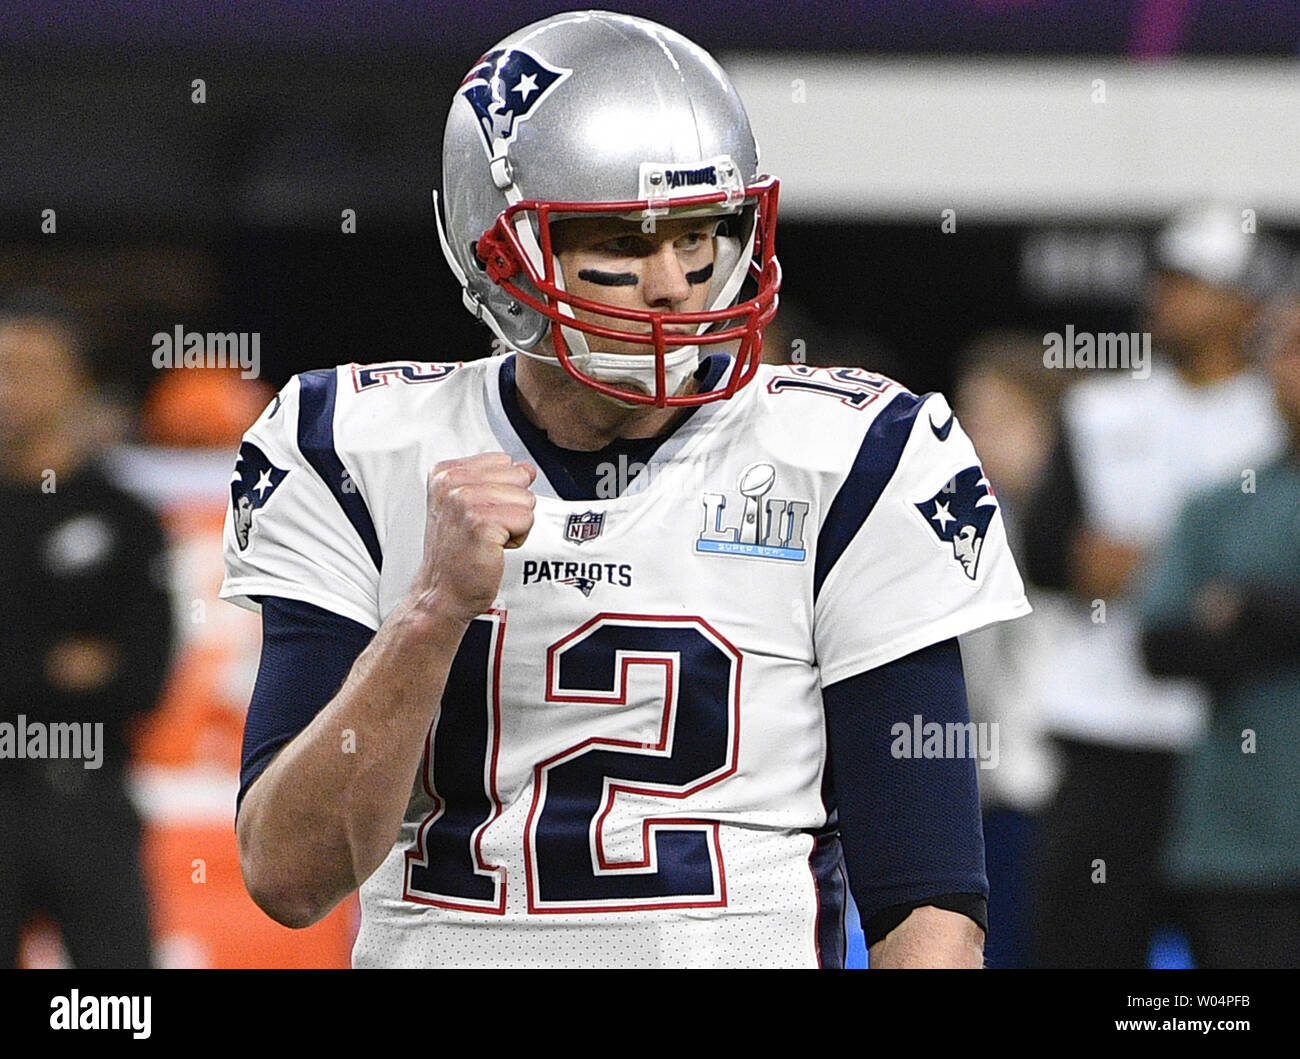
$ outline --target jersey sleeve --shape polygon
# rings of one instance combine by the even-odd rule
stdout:
[[[897,757],[891,750],[897,743],[896,723],[922,713],[934,723],[966,725],[970,722],[959,644],[948,640],[824,688],[829,798],[837,813],[845,861],[868,947],[879,941],[917,908],[928,905],[968,915],[986,934],[988,888],[975,758]]]
[[[824,686],[989,624],[1027,614],[1031,609],[1008,544],[996,493],[983,472],[973,446],[941,394],[918,396],[902,391],[872,422],[819,530],[814,577],[814,644]]]
[[[302,602],[266,596],[262,607],[263,635],[259,667],[245,723],[241,757],[240,784],[236,801],[236,815],[249,788],[279,751],[307,727],[341,688],[355,661],[369,643],[374,631],[346,618]]]
[[[339,457],[334,437],[335,373],[332,369],[298,376],[291,380],[243,437],[231,482],[231,502],[224,529],[225,578],[219,595],[241,606],[258,612],[261,597],[274,596],[307,603],[358,622],[373,631],[379,627],[378,589],[382,557],[370,513],[352,475]]]

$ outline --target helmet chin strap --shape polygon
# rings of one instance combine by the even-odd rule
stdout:
[[[655,389],[655,356],[651,354],[624,354],[592,351],[586,347],[585,335],[566,327],[561,330],[570,348],[570,360],[580,372],[603,383],[639,390],[651,396]],[[699,347],[692,344],[665,353],[665,382],[669,396],[676,395],[699,367]],[[557,357],[512,347],[515,353],[558,367]],[[615,403],[627,408],[643,408],[643,404],[606,397]],[[576,336],[583,348],[581,352],[573,351]]]
[[[624,354],[589,351],[582,354],[572,354],[570,358],[579,371],[601,382],[643,391],[649,395],[654,395],[656,384],[656,358],[654,354]],[[699,366],[699,346],[691,345],[665,352],[665,385],[668,397],[676,395]],[[566,340],[572,329],[563,328]],[[644,407],[632,402],[623,402],[632,407]]]

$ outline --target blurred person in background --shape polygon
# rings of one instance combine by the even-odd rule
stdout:
[[[1200,736],[1206,710],[1205,691],[1193,681],[1151,677],[1141,660],[1136,592],[1185,499],[1202,488],[1232,480],[1278,455],[1284,434],[1266,381],[1248,369],[1244,339],[1275,274],[1273,257],[1257,235],[1244,233],[1241,212],[1230,207],[1204,206],[1181,212],[1159,235],[1145,309],[1154,362],[1148,379],[1126,370],[1099,372],[1069,389],[1063,399],[1061,430],[1047,477],[1025,516],[1024,549],[1029,580],[1072,592],[1076,599],[1070,637],[1062,645],[1045,697],[1045,720],[1056,735],[1062,758],[1062,784],[1043,820],[1035,936],[1036,965],[1057,967],[1145,967],[1153,933],[1173,919],[1158,874],[1158,855],[1165,835],[1174,762]]]
[[[1014,625],[993,626],[960,638],[972,721],[997,725],[999,751],[995,766],[979,771],[990,894],[990,931],[985,948],[986,966],[993,968],[1028,967],[1029,911],[1032,904],[1030,858],[1038,817],[1056,787],[1056,761],[1041,719],[1043,686],[1059,655],[1065,603],[1057,594],[1030,586],[1034,613]],[[1042,370],[1042,337],[1020,331],[986,332],[960,354],[957,366],[954,409],[982,457],[982,466],[996,492],[1013,549],[1023,545],[1020,522],[1025,504],[1044,475],[1054,433],[1061,377]]]
[[[162,572],[163,534],[150,510],[111,483],[95,459],[102,443],[81,328],[73,311],[50,293],[25,290],[0,303],[0,582],[0,625],[5,631],[0,657],[0,719],[21,736],[33,726],[79,725],[88,735],[77,758],[6,754],[0,768],[0,967],[16,965],[21,930],[29,916],[42,911],[58,922],[71,963],[78,967],[149,967],[151,956],[148,908],[139,865],[139,821],[125,786],[129,721],[154,705],[165,676],[172,637],[171,610]]]
[[[1213,708],[1207,735],[1180,761],[1175,776],[1169,843],[1165,863],[1197,966],[1213,968],[1300,967],[1300,774],[1295,761],[1300,743],[1300,291],[1294,291],[1269,311],[1263,330],[1262,355],[1288,434],[1285,455],[1259,469],[1254,482],[1233,481],[1194,499],[1178,517],[1143,604],[1144,654],[1153,674],[1193,678],[1211,689]]]
[[[257,671],[262,626],[256,615],[217,602],[224,571],[220,545],[230,498],[230,456],[245,429],[274,398],[275,390],[262,380],[242,378],[239,368],[176,369],[157,371],[139,411],[138,444],[118,445],[102,462],[113,479],[159,514],[167,536],[170,588],[176,620],[172,665],[157,708],[139,726],[132,741],[131,794],[143,821],[142,859],[149,896],[155,962],[166,968],[348,967],[358,910],[353,899],[311,928],[294,932],[270,920],[253,903],[243,885],[229,807],[237,789],[245,714]],[[203,865],[202,885],[195,885],[195,860]]]

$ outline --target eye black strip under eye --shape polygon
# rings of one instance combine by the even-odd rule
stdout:
[[[708,281],[713,276],[714,267],[712,263],[696,271],[686,273],[685,277],[690,285],[696,285]]]
[[[581,269],[578,274],[580,279],[597,284],[611,287],[626,286],[636,286],[639,278],[633,273],[615,273],[592,269]]]

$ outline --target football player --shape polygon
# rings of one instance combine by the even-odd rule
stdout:
[[[351,364],[295,377],[246,434],[233,481],[224,596],[263,613],[264,651],[247,723],[237,828],[245,881],[258,904],[284,925],[309,925],[359,886],[363,915],[355,966],[842,966],[846,867],[875,966],[980,966],[987,896],[973,748],[965,698],[956,635],[1029,611],[989,483],[947,404],[864,370],[759,366],[762,331],[775,312],[781,275],[774,251],[778,181],[760,173],[756,145],[739,96],[711,56],[668,28],[621,14],[576,11],[541,21],[508,37],[476,62],[455,94],[446,128],[439,233],[468,308],[494,331],[501,356],[468,362]]]

